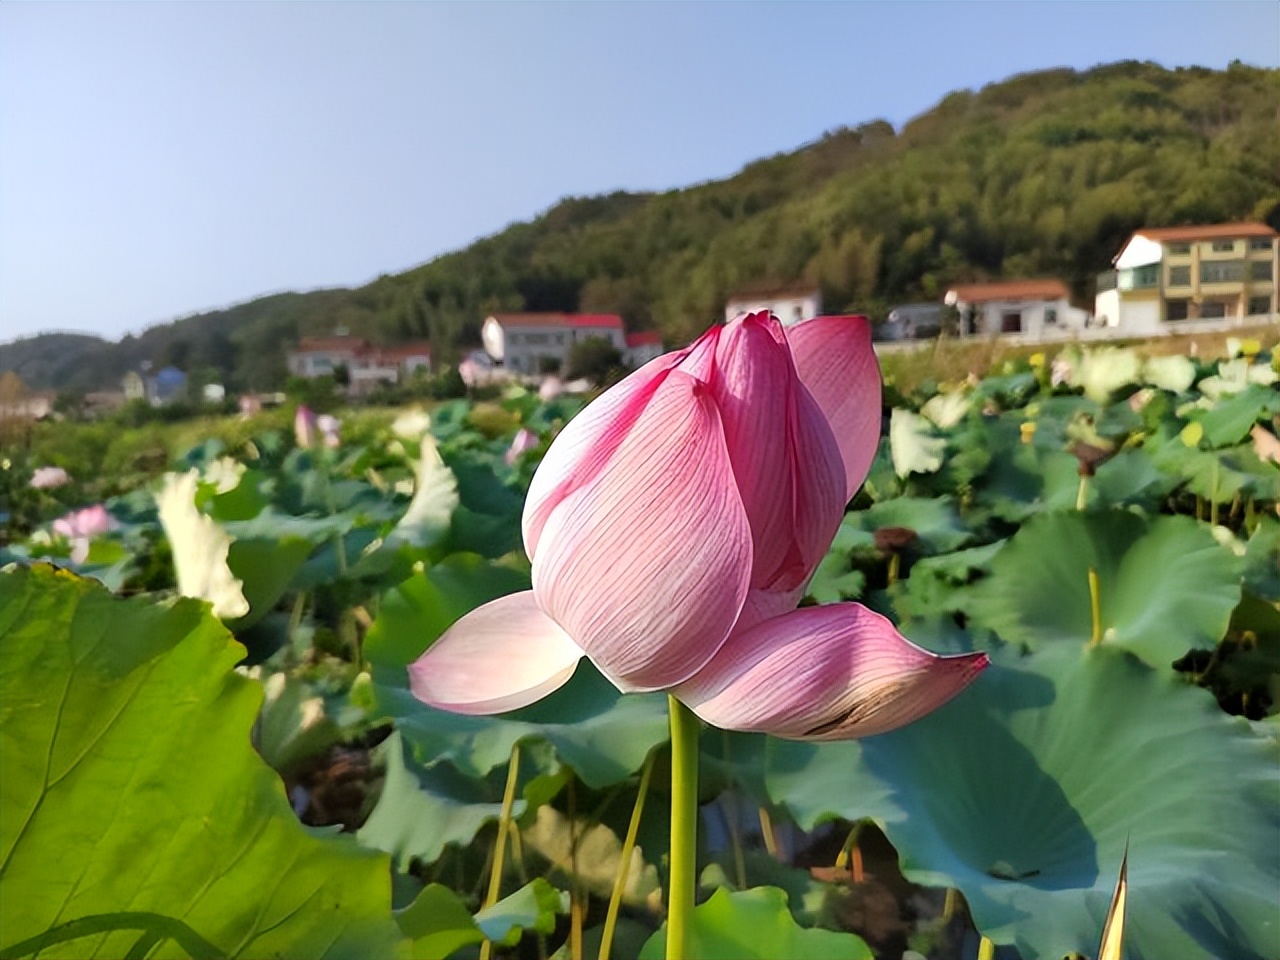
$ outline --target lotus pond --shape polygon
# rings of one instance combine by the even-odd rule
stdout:
[[[0,549],[0,955],[7,957],[662,957],[672,782],[666,697],[620,693],[587,663],[547,700],[494,718],[435,711],[410,695],[406,668],[457,619],[485,602],[531,586],[519,528],[525,492],[548,443],[584,402],[512,389],[495,403],[451,402],[301,446],[288,432],[271,430],[233,449],[212,441],[187,452],[163,479],[68,516],[48,493],[41,529]],[[856,599],[891,619],[906,636],[938,654],[986,650],[992,665],[954,701],[905,728],[857,741],[818,743],[702,729],[698,896],[689,948],[696,957],[1094,957],[1126,850],[1128,891],[1123,955],[1131,958],[1280,957],[1280,394],[1274,357],[1245,343],[1228,359],[1152,358],[1112,347],[1012,362],[983,378],[886,392],[883,443],[808,591],[807,603]],[[40,465],[9,451],[2,468],[23,485]]]

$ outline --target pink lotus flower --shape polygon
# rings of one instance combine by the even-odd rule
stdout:
[[[331,448],[337,448],[340,444],[340,420],[328,414],[322,414],[315,418],[315,424],[323,438],[325,446]]]
[[[564,391],[564,383],[560,378],[553,376],[549,376],[542,380],[538,390],[539,399],[543,402],[549,402],[559,397]]]
[[[541,441],[537,435],[525,428],[521,428],[516,434],[510,446],[505,455],[505,461],[509,466],[514,465],[523,453],[538,446]]]
[[[69,513],[54,521],[52,525],[53,532],[72,542],[71,558],[74,563],[83,563],[87,558],[91,539],[115,528],[116,522],[103,505],[99,504]]]
[[[796,738],[849,739],[904,725],[945,702],[970,683],[988,662],[983,653],[938,657],[908,642],[882,617],[854,603],[796,609],[877,449],[881,413],[880,378],[865,317],[825,317],[784,330],[773,315],[758,312],[711,329],[691,347],[657,358],[594,401],[557,436],[532,481],[523,516],[524,543],[532,562],[533,590],[494,600],[463,617],[409,668],[414,695],[433,706],[469,714],[497,713],[529,704],[567,682],[584,654],[623,692],[668,690],[714,726]]]
[[[37,489],[52,489],[63,486],[69,482],[70,478],[66,471],[59,467],[42,467],[35,470],[30,481],[30,487]]]
[[[296,410],[294,425],[296,442],[298,447],[309,450],[317,438],[317,422],[315,414],[305,405],[299,405]]]

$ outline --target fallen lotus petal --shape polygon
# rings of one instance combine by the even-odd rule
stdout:
[[[42,467],[35,470],[29,484],[34,489],[54,489],[68,483],[70,478],[66,471],[59,467]]]
[[[521,526],[532,567],[533,591],[487,604],[458,621],[410,667],[414,694],[432,705],[461,712],[493,713],[530,703],[564,683],[584,654],[623,692],[670,690],[715,722],[792,737],[856,737],[907,722],[958,692],[986,663],[983,654],[941,659],[908,643],[874,614],[856,605],[795,610],[841,522],[848,499],[864,480],[878,445],[881,414],[880,379],[865,317],[825,317],[785,331],[773,315],[759,312],[711,329],[691,347],[658,357],[594,400],[558,434],[531,481]],[[760,716],[737,716],[725,709],[724,686],[772,686],[785,701],[762,702]],[[804,664],[795,676],[783,676],[797,656]]]

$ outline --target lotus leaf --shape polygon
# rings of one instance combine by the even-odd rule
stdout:
[[[1213,647],[1223,635],[1240,595],[1241,561],[1222,548],[1207,530],[1186,517],[1145,518],[1122,510],[1104,512],[1043,514],[1032,518],[1013,536],[991,563],[991,576],[971,590],[969,611],[977,622],[996,631],[1003,639],[1035,648],[1061,640],[1081,647],[1091,641],[1094,625],[1088,571],[1096,572],[1099,590],[1101,642],[1131,651],[1151,665],[1164,668],[1193,647]]]
[[[5,788],[0,797],[0,898],[4,912],[3,942],[11,945],[68,921],[124,911],[147,912],[180,920],[227,956],[309,956],[367,958],[392,955],[398,936],[391,914],[387,858],[362,850],[349,838],[319,835],[297,822],[279,779],[252,750],[248,736],[261,700],[261,687],[231,670],[243,651],[200,602],[112,598],[98,583],[39,566],[0,572],[0,737],[5,759]],[[41,955],[57,957],[124,956],[139,937],[136,931],[105,933],[49,948]]]
[[[831,817],[876,819],[900,853],[906,876],[917,883],[959,887],[980,930],[998,943],[1014,944],[1026,960],[1095,951],[1126,842],[1129,848],[1129,911],[1125,954],[1135,960],[1196,956],[1275,957],[1280,934],[1274,894],[1280,883],[1280,744],[1256,735],[1245,720],[1224,716],[1208,695],[1115,650],[1059,647],[1021,658],[1009,648],[993,653],[993,665],[967,694],[904,729],[862,741],[818,745],[771,740],[767,757],[770,792],[808,829]]]

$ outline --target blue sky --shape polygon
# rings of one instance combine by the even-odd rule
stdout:
[[[1280,4],[1270,0],[1196,2],[596,3],[34,3],[0,2],[0,341],[51,329],[76,329],[109,337],[270,292],[361,283],[423,262],[541,212],[564,196],[679,187],[731,175],[754,158],[799,147],[831,128],[882,117],[899,126],[955,89],[979,87],[1028,70],[1135,59],[1223,68],[1232,60],[1280,67]]]

